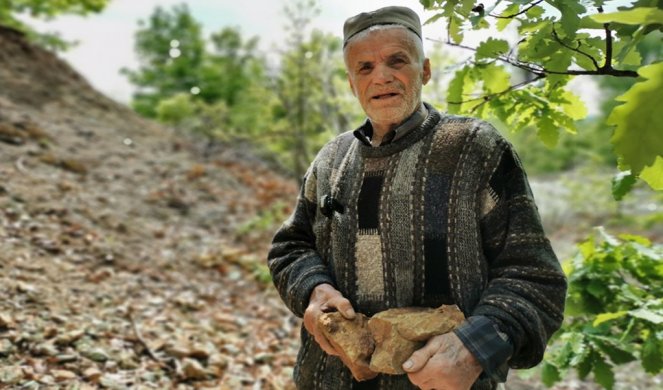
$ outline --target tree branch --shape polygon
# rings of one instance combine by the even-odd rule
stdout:
[[[620,70],[605,66],[601,67],[596,70],[575,70],[557,71],[544,68],[536,64],[516,60],[516,61],[504,56],[497,56],[495,59],[535,74],[535,75],[544,74],[573,75],[607,76],[622,77],[631,77],[636,78],[640,75],[635,71],[627,70]],[[460,44],[456,44],[452,42],[445,42],[449,45],[477,52],[476,48],[471,47]],[[438,42],[440,41],[430,39],[433,41]]]
[[[446,102],[449,104],[460,104],[467,103],[475,101],[483,100],[483,102],[476,107],[478,107],[490,100],[491,100],[495,97],[503,95],[537,81],[545,77],[545,75],[536,75],[538,76],[530,80],[526,80],[520,83],[513,85],[506,89],[502,91],[490,94],[480,96],[476,98],[465,100],[458,102]]]
[[[543,2],[543,0],[538,0],[536,1],[526,8],[514,14],[506,16],[502,16],[493,14],[488,14],[489,16],[500,19],[511,19],[523,14],[530,10],[530,9]]]
[[[606,34],[606,57],[604,66],[601,68],[608,70],[612,70],[612,61],[613,47],[612,36],[609,23],[604,23],[604,27]],[[598,8],[599,13],[603,13],[604,11],[600,5]],[[636,75],[637,78],[637,72]]]
[[[568,45],[561,40],[557,33],[553,22],[552,25],[552,30],[553,36],[558,43],[568,49],[581,54],[585,56],[591,60],[597,70],[601,69],[596,60],[596,59],[587,53],[584,52],[579,49],[580,46],[580,42],[578,42],[578,48],[574,48]]]

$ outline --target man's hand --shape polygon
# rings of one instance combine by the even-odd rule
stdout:
[[[410,381],[421,389],[428,390],[432,389],[439,390],[465,390],[469,389],[481,373],[482,369],[477,360],[465,346],[455,333],[451,332],[430,338],[424,347],[414,352],[408,360],[403,364],[403,368],[408,374]]]
[[[349,320],[354,319],[355,313],[350,302],[337,290],[329,284],[321,284],[316,286],[311,294],[309,304],[304,313],[303,319],[305,328],[314,338],[323,350],[330,355],[339,355],[318,327],[317,322],[320,315],[326,312],[336,311],[340,312],[342,316]]]

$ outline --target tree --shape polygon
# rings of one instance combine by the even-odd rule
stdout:
[[[552,147],[558,142],[560,130],[576,133],[576,121],[587,117],[587,111],[580,99],[565,87],[571,79],[578,76],[615,77],[631,80],[628,91],[615,99],[619,102],[607,119],[606,124],[615,127],[611,139],[621,172],[615,179],[613,192],[616,197],[622,196],[639,177],[655,189],[663,190],[663,123],[658,119],[660,102],[663,97],[663,57],[643,58],[638,44],[650,34],[659,35],[663,29],[663,0],[638,0],[628,8],[620,8],[618,12],[604,13],[603,6],[611,1],[598,0],[577,2],[560,0],[512,1],[498,1],[490,8],[472,1],[420,0],[424,8],[437,12],[428,22],[443,18],[447,21],[448,44],[474,51],[474,58],[457,71],[450,84],[447,99],[450,112],[467,113],[481,117],[495,117],[515,131],[533,127],[544,144]],[[463,44],[464,34],[468,29],[481,30],[492,28],[502,32],[511,23],[517,24],[518,38],[514,45],[506,38],[495,38],[492,34],[475,48]],[[513,69],[525,71],[525,79],[515,80]]]
[[[174,95],[178,93],[200,93],[200,70],[202,66],[205,52],[205,44],[202,34],[202,26],[192,16],[188,8],[184,3],[173,7],[170,12],[160,7],[155,9],[147,24],[142,20],[138,23],[142,28],[137,31],[135,48],[141,67],[136,71],[125,69],[121,70],[137,88],[132,103],[133,108],[141,114],[150,117],[156,117],[156,108],[160,100]]]
[[[314,154],[333,134],[348,130],[357,113],[356,108],[351,110],[349,102],[352,98],[349,92],[342,59],[342,47],[339,38],[317,31],[308,31],[311,21],[318,13],[315,0],[294,2],[291,7],[286,7],[289,35],[287,51],[282,54],[280,73],[276,81],[276,91],[279,103],[276,109],[277,126],[273,133],[277,135],[273,147],[290,153],[289,163],[295,176],[301,179]]]
[[[32,0],[0,0],[0,24],[14,28],[25,33],[29,39],[36,43],[51,49],[58,50],[66,50],[71,44],[63,40],[56,33],[38,33],[15,16],[18,14],[28,14],[34,18],[50,19],[61,14],[69,14],[86,15],[92,13],[99,13],[105,8],[109,0],[64,0],[54,1]]]
[[[265,59],[257,53],[258,38],[244,39],[237,28],[226,27],[210,36],[209,40],[203,37],[201,24],[194,18],[185,3],[167,10],[157,6],[148,22],[140,21],[141,28],[136,33],[136,50],[141,65],[138,70],[122,70],[138,88],[132,102],[134,109],[144,115],[206,135],[211,142],[218,138],[239,135],[238,125],[253,129],[255,122],[247,112],[250,108],[247,102],[259,103],[263,98],[257,94],[256,86],[265,84]],[[249,93],[253,99],[246,98]],[[241,135],[250,135],[244,131]]]

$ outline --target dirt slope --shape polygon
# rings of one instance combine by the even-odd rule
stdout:
[[[75,71],[52,54],[28,44],[18,32],[0,27],[0,256],[0,388],[282,388],[289,378],[296,338],[294,322],[271,291],[256,281],[265,271],[262,265],[269,232],[251,231],[251,218],[280,200],[290,205],[296,193],[294,183],[278,177],[245,150],[218,148],[211,158],[203,158],[198,142],[138,117],[129,109],[99,94]]]

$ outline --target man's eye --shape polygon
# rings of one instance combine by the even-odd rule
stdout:
[[[372,66],[370,64],[366,64],[361,66],[360,65],[359,72],[362,73],[367,73],[371,71],[372,70]]]
[[[400,58],[395,58],[390,61],[390,64],[393,66],[400,66],[405,64],[406,63],[405,59],[398,57]]]

